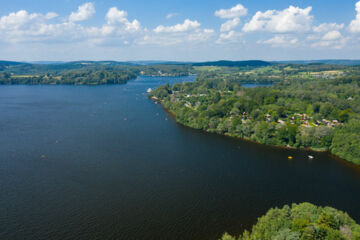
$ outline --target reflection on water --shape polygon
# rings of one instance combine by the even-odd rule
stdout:
[[[146,90],[168,82],[192,81],[194,77],[172,78],[142,77],[125,85],[97,86],[0,86],[0,239],[212,239],[216,239],[225,231],[235,234],[250,226],[271,207],[297,202],[307,201],[320,205],[329,205],[346,211],[355,219],[360,220],[360,169],[336,159],[325,153],[312,153],[314,160],[308,160],[309,152],[274,148],[190,129],[179,125],[159,106],[147,98]],[[294,160],[287,159],[290,154]]]

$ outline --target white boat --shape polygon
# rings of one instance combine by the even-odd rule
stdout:
[[[152,91],[151,87],[150,89],[149,87],[147,90],[147,93],[151,93]]]
[[[310,159],[314,159],[314,156],[309,155],[308,158]]]

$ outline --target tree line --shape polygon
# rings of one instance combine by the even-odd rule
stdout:
[[[297,148],[310,148],[318,150],[329,150],[336,155],[360,165],[360,136],[358,135],[360,128],[360,73],[359,68],[341,66],[337,68],[348,72],[344,74],[333,73],[336,76],[314,76],[310,74],[298,74],[305,71],[305,67],[301,65],[297,72],[292,68],[293,73],[284,75],[273,86],[267,87],[246,88],[242,87],[242,80],[227,78],[229,71],[220,71],[199,73],[196,82],[161,86],[150,94],[154,97],[160,99],[165,107],[174,113],[178,122],[190,127],[216,133],[252,140],[264,144]],[[329,71],[335,67],[310,65],[308,71]],[[240,77],[243,72],[237,72]],[[254,79],[253,83],[257,83]]]

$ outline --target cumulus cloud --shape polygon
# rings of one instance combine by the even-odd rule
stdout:
[[[323,23],[317,26],[313,27],[313,31],[317,33],[321,33],[326,32],[333,30],[340,30],[344,28],[344,24],[330,23]]]
[[[242,37],[242,33],[237,32],[232,30],[232,31],[227,32],[223,33],[221,33],[219,37],[216,42],[216,43],[221,44],[232,42],[233,43],[238,42],[240,41]]]
[[[350,22],[349,28],[350,32],[355,33],[360,32],[360,1],[358,2],[357,2],[355,6],[357,7],[355,9],[357,13],[356,16],[356,18]]]
[[[298,39],[283,35],[275,35],[274,37],[264,41],[258,41],[258,43],[269,44],[274,47],[288,47],[294,45],[298,43]]]
[[[166,26],[160,25],[156,27],[153,31],[157,33],[168,33],[179,32],[183,32],[199,28],[200,26],[200,24],[197,20],[193,21],[189,19],[186,19],[183,24],[178,24],[171,26]]]
[[[240,40],[242,34],[233,30],[235,28],[240,25],[240,17],[245,16],[247,15],[248,11],[243,5],[239,4],[237,4],[237,5],[229,9],[223,9],[217,10],[214,15],[223,19],[229,19],[221,25],[219,38],[217,39],[216,43],[233,42]]]
[[[307,37],[307,40],[311,42],[311,47],[316,48],[322,48],[326,47],[329,48],[340,49],[346,46],[347,41],[348,42],[349,38],[342,35],[340,31],[337,30],[331,30],[327,32],[322,32],[311,35]],[[327,30],[331,29],[331,28],[326,28],[328,29],[324,29],[324,31]],[[333,27],[332,29],[336,29],[336,27]]]
[[[58,16],[56,13],[50,12],[46,14],[34,13],[29,13],[23,9],[19,11],[0,18],[0,35],[4,36],[0,40],[1,41],[11,42],[42,41],[62,42],[75,41],[83,41],[95,44],[115,42],[119,39],[119,43],[128,43],[136,38],[138,33],[141,35],[142,28],[140,22],[136,20],[130,21],[127,18],[127,12],[119,10],[115,7],[109,9],[105,17],[106,22],[100,27],[85,27],[77,22],[87,19],[94,14],[93,3],[87,3],[80,6],[77,12],[71,14],[70,17],[57,23],[48,22]]]
[[[45,17],[41,14],[36,13],[30,14],[27,11],[23,10],[19,10],[21,11],[11,13],[7,16],[5,16],[1,17],[0,22],[0,29],[5,30],[20,30],[24,28],[29,25],[30,22],[40,22],[44,21]]]
[[[154,45],[167,46],[185,43],[189,43],[194,44],[209,41],[213,37],[214,33],[214,29],[203,29],[198,28],[183,32],[154,32],[154,31],[146,33],[142,39],[138,39],[135,43],[142,45]]]
[[[331,31],[325,34],[322,39],[326,41],[331,41],[336,40],[342,38],[342,34],[338,31],[334,30],[335,31]]]
[[[139,21],[137,20],[136,19],[131,22],[127,19],[127,12],[122,10],[118,10],[117,7],[114,7],[110,8],[106,15],[107,25],[104,27],[109,29],[106,31],[109,31],[110,30],[112,26],[121,25],[123,25],[124,26],[126,31],[136,31],[140,30],[141,26]]]
[[[310,42],[312,47],[315,48],[321,48],[326,47],[331,48],[340,49],[346,46],[346,44],[349,39],[348,37],[344,37],[342,33],[340,31],[344,28],[344,24],[330,23],[323,23],[321,24],[313,27],[313,33],[308,36],[307,36],[306,40]]]
[[[225,19],[234,18],[244,16],[246,16],[248,11],[243,5],[239,4],[237,4],[237,5],[229,9],[222,9],[218,10],[215,12],[215,16]]]
[[[333,39],[331,37],[328,39],[324,38],[320,40],[313,43],[312,44],[311,46],[314,48],[322,48],[327,47],[325,48],[341,49],[345,47],[349,39],[349,37],[345,37],[341,36],[342,37],[337,37]]]
[[[44,15],[40,13],[29,13],[24,10],[19,10],[21,11],[11,13],[8,15],[0,18],[0,34],[2,37],[0,40],[8,42],[15,42],[34,41],[42,39],[47,39],[57,37],[62,31],[62,29],[67,30],[71,28],[78,28],[73,24],[69,23],[49,24],[46,22],[58,16],[58,13],[50,12]]]
[[[258,11],[252,18],[243,28],[243,32],[266,31],[276,33],[306,32],[310,30],[311,28],[313,18],[310,14],[312,7],[308,7],[303,9],[298,7],[290,6],[290,7],[281,11],[273,10],[269,10],[265,12]]]
[[[222,24],[220,30],[222,32],[226,32],[231,30],[238,26],[240,22],[240,18],[236,18],[229,20]]]
[[[32,13],[22,10],[0,17],[0,42],[17,43],[81,43],[114,47],[128,45],[153,45],[162,46],[180,44],[213,44],[240,43],[245,41],[246,32],[259,31],[272,33],[270,37],[257,41],[257,43],[269,45],[273,47],[286,47],[311,46],[315,48],[335,48],[339,49],[345,47],[349,40],[358,41],[354,36],[348,38],[349,32],[344,30],[344,24],[334,23],[324,23],[313,26],[312,7],[302,8],[291,6],[282,10],[268,10],[263,12],[259,11],[242,27],[241,17],[247,15],[247,10],[243,5],[239,4],[229,9],[221,9],[215,12],[215,16],[224,19],[219,30],[215,32],[213,29],[203,28],[199,21],[187,19],[177,24],[167,26],[161,24],[150,30],[140,24],[137,19],[131,19],[126,11],[113,7],[109,8],[101,24],[93,26],[86,25],[81,22],[90,19],[95,13],[94,3],[88,2],[78,7],[76,11],[64,17],[59,17],[56,12]],[[347,29],[352,32],[360,32],[360,0],[356,5],[357,15],[356,19],[352,21]],[[169,13],[167,19],[177,15],[177,13]]]
[[[69,21],[74,22],[82,21],[90,19],[95,13],[95,8],[93,3],[89,2],[78,7],[78,8],[77,12],[72,12],[70,16],[69,17]]]
[[[137,43],[143,45],[147,44],[158,45],[172,45],[184,43],[194,43],[203,42],[207,41],[213,37],[214,33],[214,29],[202,29],[201,25],[198,21],[194,20],[187,19],[182,23],[177,24],[170,26],[166,26],[160,25],[151,31],[145,33],[145,36],[137,41]]]
[[[99,27],[94,27],[86,28],[85,30],[88,37],[87,41],[93,45],[111,46],[122,45],[129,45],[134,42],[139,38],[143,36],[145,30],[141,26],[140,22],[136,19],[131,21],[128,20],[128,15],[126,11],[120,10],[116,7],[111,7],[108,11],[105,17],[106,23]]]

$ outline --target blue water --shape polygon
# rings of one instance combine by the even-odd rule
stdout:
[[[88,86],[0,86],[0,240],[82,239],[218,239],[225,230],[236,235],[250,226],[271,207],[297,202],[307,201],[321,205],[329,205],[346,211],[355,219],[360,220],[360,169],[335,158],[326,153],[310,153],[316,157],[311,162],[307,156],[309,152],[273,148],[190,129],[177,124],[159,105],[148,99],[146,90],[166,83],[193,81],[195,77],[171,78],[141,77],[124,85]],[[290,155],[295,157],[291,162],[286,157]]]

